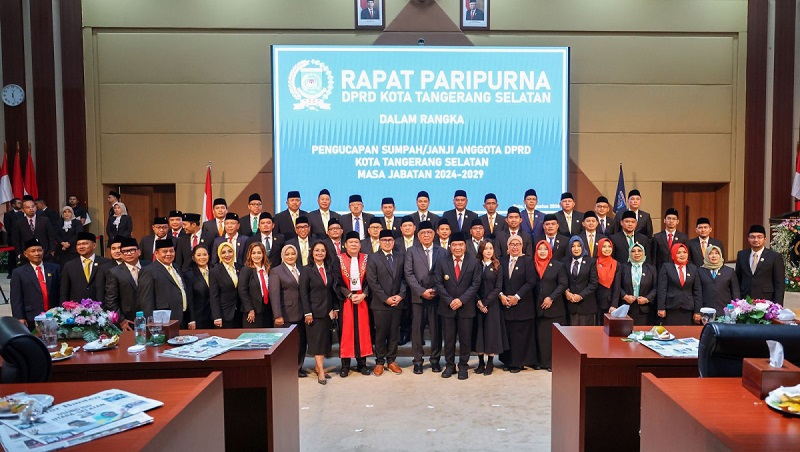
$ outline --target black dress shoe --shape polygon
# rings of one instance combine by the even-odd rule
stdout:
[[[477,374],[483,374],[485,370],[485,365],[483,364],[479,364],[475,370],[474,372]]]
[[[541,366],[537,365],[535,365],[531,367],[535,370],[540,370],[542,369]]]
[[[431,370],[436,373],[441,372],[442,372],[442,368],[440,364],[437,362],[433,362],[435,363],[431,363]]]
[[[486,376],[491,375],[493,371],[494,367],[493,361],[490,360],[486,365],[485,370],[483,375]]]
[[[458,379],[461,380],[466,380],[468,377],[468,369],[467,367],[463,367],[458,369]]]
[[[511,373],[519,373],[522,369],[519,367],[509,367],[510,374]]]
[[[369,376],[371,373],[371,369],[367,366],[362,366],[364,367],[360,369],[360,373],[365,376]]]
[[[307,377],[308,375],[307,371],[303,370],[305,369],[301,369],[299,370],[298,371],[298,377],[303,378]]]
[[[403,334],[399,339],[398,345],[402,346],[408,343],[410,339],[408,335],[407,334]]]
[[[553,368],[550,367],[546,368],[547,371],[552,373],[552,369]]]
[[[418,375],[423,373],[423,365],[420,363],[416,364],[414,364],[413,371],[414,374],[418,374]]]
[[[441,374],[441,377],[444,378],[450,378],[453,374],[455,371],[454,367],[446,366],[444,370]]]
[[[342,378],[346,378],[349,374],[350,369],[348,368],[342,368],[339,373],[340,377]]]

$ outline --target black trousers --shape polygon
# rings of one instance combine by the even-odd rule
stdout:
[[[459,344],[459,368],[468,368],[468,362],[471,349],[472,332],[474,317],[461,317],[457,311],[454,318],[441,317],[442,329],[444,340],[444,346],[445,362],[447,366],[455,367],[455,352],[456,336],[458,336]]]
[[[441,357],[442,345],[442,341],[441,324],[440,319],[436,311],[437,307],[436,303],[428,301],[421,303],[412,303],[412,325],[411,336],[413,355],[413,363],[420,364],[423,362],[424,344],[424,330],[427,325],[430,330],[431,344],[430,361],[438,363]]]
[[[405,336],[407,338],[411,337],[412,325],[412,309],[411,304],[407,302],[402,302],[402,311],[400,325],[400,332],[401,336]]]
[[[399,338],[399,329],[402,313],[402,308],[397,307],[390,310],[374,310],[373,313],[376,333],[375,338],[375,344],[376,364],[392,363],[396,360]]]

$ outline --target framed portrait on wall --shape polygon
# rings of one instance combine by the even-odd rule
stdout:
[[[374,29],[383,30],[385,27],[385,0],[355,0],[355,29]]]
[[[461,29],[465,31],[470,30],[489,30],[489,19],[490,15],[489,8],[489,0],[458,0],[461,4],[460,23]]]

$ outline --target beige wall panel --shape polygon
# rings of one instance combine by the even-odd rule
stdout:
[[[653,85],[649,86],[635,85],[572,85],[571,86],[570,119],[570,132],[605,132],[688,133],[731,133],[732,95],[731,86]]]
[[[264,33],[131,33],[99,32],[97,36],[99,57],[98,73],[101,83],[174,83],[178,84],[211,83],[269,83],[271,71],[270,46],[274,44],[315,44],[370,45],[376,38],[375,34],[332,33],[286,34]]]
[[[727,134],[638,134],[592,133],[578,134],[572,133],[569,138],[570,157],[587,176],[591,181],[617,180],[620,162],[622,162],[625,176],[641,180],[671,182],[685,181],[712,182],[730,182],[732,160],[731,153],[731,136]],[[690,165],[686,162],[698,162]]]
[[[272,135],[262,134],[193,135],[189,134],[106,134],[101,137],[101,146],[103,157],[101,169],[102,183],[128,184],[133,183],[204,183],[207,162],[212,161],[212,183],[247,184],[271,158],[272,146]]]
[[[207,84],[203,85],[99,85],[101,133],[269,133],[272,129],[271,84]]]
[[[697,36],[675,35],[664,36],[560,35],[485,34],[469,36],[476,46],[570,46],[570,81],[574,84],[596,83],[621,84],[669,84],[673,85],[690,84],[732,84],[733,78],[735,37],[729,36]]]
[[[176,207],[184,212],[190,212],[201,213],[203,206],[202,204],[205,186],[205,172],[203,174],[200,181],[196,183],[176,183]],[[247,184],[226,182],[223,185],[221,177],[217,177],[212,169],[212,193],[214,198],[223,197],[230,203],[246,188]]]

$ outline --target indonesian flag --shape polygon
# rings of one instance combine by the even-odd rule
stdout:
[[[203,202],[202,221],[204,222],[214,217],[213,212],[213,205],[212,207],[213,199],[212,193],[211,172],[211,166],[210,161],[207,169]]]
[[[13,171],[12,176],[12,189],[14,197],[22,198],[25,193],[23,185],[21,167],[19,159],[19,150],[18,148],[15,154]]]
[[[38,198],[38,186],[36,181],[36,177],[35,170],[32,157],[32,153],[30,151],[30,145],[27,159],[25,175],[24,182],[24,189],[25,193],[31,195],[34,199]]]
[[[8,202],[14,197],[8,172],[7,161],[7,153],[4,153],[4,159],[3,157],[2,167],[0,167],[0,204]]]
[[[798,154],[796,157],[796,171],[794,176],[792,190],[791,194],[795,199],[795,210],[800,210],[800,142],[798,142]]]

